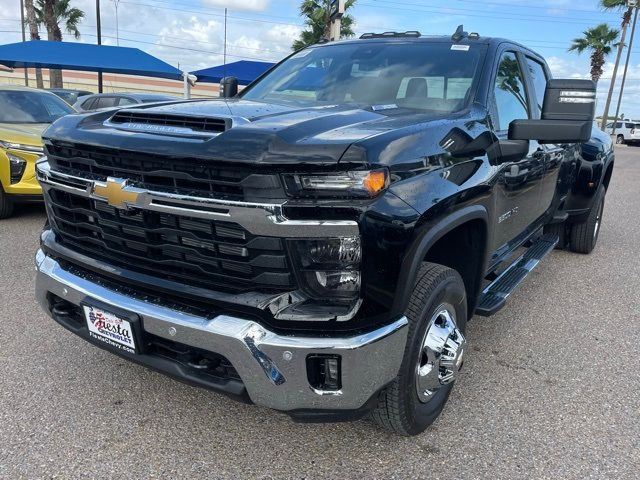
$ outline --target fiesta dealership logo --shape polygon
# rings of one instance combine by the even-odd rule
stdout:
[[[115,340],[128,344],[132,344],[131,330],[124,325],[122,320],[117,318],[107,319],[102,312],[96,312],[92,310],[89,314],[89,320],[98,331],[100,333],[105,336],[113,338]]]

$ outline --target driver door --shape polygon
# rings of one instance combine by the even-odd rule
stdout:
[[[493,250],[496,257],[512,249],[529,233],[529,227],[533,225],[539,216],[540,187],[544,173],[546,151],[536,142],[531,140],[528,154],[520,160],[501,163],[498,158],[498,167],[497,184],[495,190],[494,241]],[[496,68],[491,97],[494,105],[492,118],[496,136],[501,140],[507,140],[509,124],[514,120],[535,118],[531,113],[530,94],[528,90],[520,55],[514,50],[507,49],[501,53]]]

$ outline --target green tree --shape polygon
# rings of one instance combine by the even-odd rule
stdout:
[[[292,48],[296,52],[325,38],[329,38],[329,33],[331,21],[329,15],[329,11],[331,0],[321,0],[317,1],[311,0],[303,0],[300,9],[300,15],[305,18],[305,24],[307,27],[301,34],[299,39],[294,41]],[[345,14],[342,19],[341,30],[341,37],[351,37],[355,34],[352,29],[354,20],[351,15]],[[345,10],[350,9],[354,4],[356,0],[347,0],[345,4]]]
[[[598,82],[602,75],[606,57],[612,50],[616,43],[620,32],[616,29],[612,29],[605,23],[589,29],[583,32],[584,37],[574,39],[569,49],[570,53],[574,51],[580,54],[587,50],[591,52],[591,76],[594,82]]]
[[[610,108],[618,70],[623,50],[625,46],[626,35],[632,17],[633,7],[627,7],[627,0],[600,0],[601,6],[606,10],[611,10],[624,11],[621,24],[621,31],[622,31],[620,43],[619,43],[611,81],[604,111],[601,128],[604,130],[608,120],[608,116]]]
[[[36,0],[35,5],[36,20],[39,25],[44,25],[47,31],[49,41],[62,41],[62,31],[59,25],[63,25],[65,30],[77,39],[80,39],[80,32],[78,27],[85,15],[83,11],[70,5],[70,0]],[[51,88],[63,88],[63,83],[62,72],[59,70],[50,70],[50,84]]]

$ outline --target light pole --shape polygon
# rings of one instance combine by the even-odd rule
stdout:
[[[117,46],[119,46],[119,18],[118,13],[119,1],[121,0],[114,0],[115,9],[116,25],[116,38]]]
[[[638,0],[628,0],[626,5],[630,8],[634,8],[635,10],[634,18],[632,28],[629,46],[628,47],[625,65],[618,100],[616,111],[616,115],[613,124],[612,135],[615,135],[616,131],[617,123],[621,106],[621,103],[625,86],[631,52],[633,45],[639,10]]]
[[[345,0],[332,0],[330,4],[330,9],[329,14],[331,22],[329,41],[335,41],[340,40],[341,32],[341,28],[342,18],[344,15],[346,9]]]
[[[97,37],[97,41],[98,45],[102,45],[101,32],[101,25],[100,4],[100,0],[96,0],[96,21]],[[98,93],[103,93],[103,76],[100,70],[98,73]]]
[[[20,0],[20,5],[21,25],[22,41],[25,42],[26,40],[25,28],[24,9],[24,1]],[[25,65],[24,70],[25,87],[29,85],[28,74],[28,69]]]

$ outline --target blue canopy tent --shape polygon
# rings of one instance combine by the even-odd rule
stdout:
[[[237,78],[239,83],[243,85],[247,85],[257,78],[273,66],[275,63],[252,61],[239,61],[235,62],[191,72],[191,74],[197,76],[198,82],[219,83],[226,76],[232,76]]]
[[[0,45],[0,64],[13,68],[44,68],[89,71],[156,77],[177,80],[183,79],[183,72],[167,63],[140,50],[135,48],[109,46],[67,42],[39,41],[29,41],[10,44]]]

